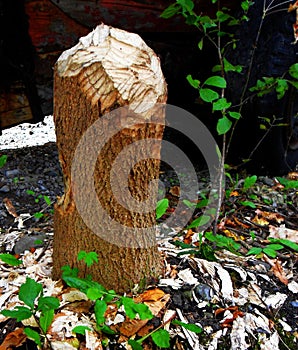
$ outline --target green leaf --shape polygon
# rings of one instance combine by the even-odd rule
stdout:
[[[202,100],[206,102],[211,102],[217,99],[218,99],[219,95],[216,91],[206,88],[202,88],[199,90],[199,94]]]
[[[298,63],[293,64],[291,67],[290,65],[289,72],[289,73],[293,78],[298,79]]]
[[[73,269],[68,265],[66,265],[61,268],[61,269],[63,273],[62,274],[62,279],[64,279],[64,277],[78,277],[78,268],[73,268]]]
[[[250,249],[246,254],[247,255],[258,255],[262,252],[262,248],[258,247],[254,247]]]
[[[54,316],[54,310],[52,309],[50,309],[41,313],[39,321],[41,328],[42,329],[44,333],[46,333],[53,320]]]
[[[194,8],[194,2],[191,0],[176,0],[176,1],[180,6],[181,4],[182,9],[187,12],[192,12]]]
[[[265,247],[264,249],[263,247],[263,252],[268,256],[274,258],[277,256],[276,250],[271,249],[267,247]]]
[[[288,81],[289,83],[290,84],[296,88],[297,90],[298,88],[298,81]]]
[[[172,17],[176,14],[180,12],[179,11],[181,7],[174,3],[169,6],[161,13],[160,17],[166,19],[168,19]]]
[[[275,89],[277,93],[277,98],[279,99],[283,98],[285,94],[288,89],[288,84],[287,80],[283,79],[276,79],[277,85]]]
[[[231,71],[239,73],[242,71],[242,66],[238,65],[235,66],[230,63],[226,58],[223,59],[224,67],[224,71],[227,72]]]
[[[193,88],[197,89],[200,85],[200,81],[196,79],[193,79],[191,75],[189,73],[186,78],[189,83]]]
[[[24,327],[24,332],[28,338],[32,340],[41,348],[42,348],[41,339],[41,338],[38,332],[37,332],[30,328],[26,327],[25,329]]]
[[[84,251],[80,251],[78,254],[78,261],[83,260],[87,266],[88,267],[92,266],[94,263],[98,263],[98,255],[97,253],[92,251],[93,252],[88,252],[88,253]]]
[[[16,306],[14,310],[2,310],[0,313],[7,317],[14,318],[19,322],[25,319],[29,319],[32,315],[32,311],[28,308],[24,306]]]
[[[85,331],[88,330],[86,331],[91,331],[91,328],[87,326],[80,325],[75,327],[72,330],[73,333],[78,334],[85,335]]]
[[[43,197],[46,204],[49,206],[53,203],[52,202],[50,198],[48,196],[44,195]]]
[[[18,266],[22,264],[22,260],[20,260],[14,257],[13,255],[4,253],[2,254],[0,254],[0,259],[5,263],[12,266]]]
[[[298,252],[298,244],[287,239],[278,239],[270,238],[269,236],[268,240],[270,240],[270,241],[275,243],[279,243],[292,249],[293,250]]]
[[[19,299],[32,309],[34,308],[34,302],[37,297],[41,294],[43,289],[42,284],[38,283],[34,280],[28,277],[27,277],[25,283],[21,285],[19,292]]]
[[[199,50],[202,50],[203,48],[203,38],[199,41],[198,46]]]
[[[218,120],[217,127],[217,131],[219,135],[221,135],[225,134],[229,131],[232,126],[232,122],[225,116],[224,116]]]
[[[105,289],[104,288],[100,289],[102,288],[95,288],[93,287],[88,289],[86,294],[88,298],[88,299],[93,300],[99,299],[100,298],[104,295],[105,291]]]
[[[214,86],[220,88],[226,88],[227,84],[225,79],[223,77],[219,76],[210,76],[204,83],[204,84]]]
[[[153,317],[152,313],[150,310],[147,305],[140,303],[135,303],[132,298],[125,297],[121,297],[121,301],[124,307],[126,315],[131,319],[134,319],[138,313],[141,320],[150,319],[154,318]]]
[[[240,204],[247,207],[254,208],[252,209],[256,208],[256,206],[253,202],[249,201],[240,201]]]
[[[157,202],[156,213],[156,220],[157,220],[163,216],[166,212],[169,206],[169,200],[165,198],[163,199],[162,199]]]
[[[39,219],[43,217],[45,215],[41,212],[37,212],[32,215],[37,219]]]
[[[222,11],[217,11],[216,16],[218,21],[221,23],[229,19],[230,18],[232,17],[229,14],[225,13]]]
[[[8,157],[7,155],[1,155],[0,158],[0,168],[1,168],[6,164]]]
[[[114,331],[108,326],[104,324],[104,325],[101,326],[97,325],[97,329],[106,334],[110,335],[114,335],[117,333]]]
[[[296,180],[290,180],[286,178],[281,177],[277,177],[277,180],[284,186],[285,186],[286,191],[288,189],[298,189],[298,181]]]
[[[32,195],[35,196],[35,192],[32,190],[26,190],[26,192],[28,195]]]
[[[229,116],[237,120],[239,120],[241,118],[241,114],[237,112],[229,111],[227,112]]]
[[[104,314],[107,309],[107,305],[105,301],[101,300],[96,300],[94,308],[94,310],[96,321],[97,324],[100,325],[104,324],[105,320]]]
[[[65,276],[63,275],[62,277],[63,279],[69,287],[72,287],[78,289],[84,293],[86,294],[89,288],[93,288],[91,287],[97,288],[101,290],[101,288],[106,291],[103,286],[102,286],[96,282],[83,279],[77,277],[69,276]]]
[[[192,221],[190,225],[187,226],[188,229],[193,228],[195,228],[203,226],[209,222],[211,218],[209,217],[211,216],[203,215],[199,217]]]
[[[173,320],[172,323],[173,324],[179,325],[188,330],[198,334],[202,332],[203,330],[202,328],[194,324],[186,323],[182,322],[178,320]]]
[[[55,297],[47,296],[43,297],[40,297],[38,301],[38,305],[37,310],[41,310],[41,311],[45,312],[49,310],[56,310],[60,305],[59,299]]]
[[[265,247],[273,250],[279,250],[284,249],[284,246],[280,244],[270,244]]]
[[[219,99],[215,102],[213,104],[213,111],[220,111],[228,108],[232,105],[231,104],[230,102],[227,102],[226,98],[221,98]]]
[[[159,329],[151,335],[153,341],[158,347],[163,348],[169,348],[170,346],[170,337],[169,332],[163,329]]]
[[[246,190],[250,188],[255,184],[257,180],[257,176],[255,175],[251,175],[253,176],[249,176],[245,178],[243,186],[243,190]]]
[[[137,341],[130,339],[129,338],[128,343],[132,348],[134,350],[143,350],[143,348],[138,341]]]

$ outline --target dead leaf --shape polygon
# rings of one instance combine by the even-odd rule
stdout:
[[[23,344],[27,338],[27,337],[23,332],[23,328],[17,328],[12,332],[7,335],[4,340],[0,347],[0,350],[10,350]]]
[[[290,12],[298,9],[298,2],[297,0],[294,4],[290,4],[288,8],[288,12]]]
[[[298,180],[298,172],[290,172],[287,177],[289,178],[287,179],[294,180]]]
[[[278,213],[263,211],[262,211],[258,209],[254,212],[260,217],[262,217],[270,221],[273,221],[279,224],[283,222],[284,222],[284,217]]]
[[[271,269],[271,270],[274,274],[280,281],[286,285],[288,285],[289,282],[281,265],[278,259],[270,259],[265,255],[264,254],[263,260],[270,264],[272,268]]]
[[[192,240],[194,233],[191,229],[188,229],[186,234],[183,240],[184,243],[187,244],[192,244]]]
[[[174,196],[176,197],[180,197],[180,186],[174,186],[170,188],[169,193]]]
[[[264,218],[263,217],[259,217],[257,214],[252,220],[252,222],[256,224],[261,226],[265,226],[269,225],[269,221],[268,221]]]
[[[18,215],[15,208],[12,203],[10,199],[6,197],[6,198],[3,199],[3,202],[5,207],[9,214],[16,218],[18,217]]]
[[[281,225],[280,227],[276,227],[271,225],[269,225],[269,233],[270,233],[268,237],[279,239],[287,239],[294,242],[298,244],[298,230],[296,230],[290,229],[285,227],[285,225]]]
[[[146,291],[139,296],[138,301],[140,297],[140,301],[142,302],[149,301],[157,301],[161,299],[165,294],[163,291],[157,288],[154,289],[151,289]]]

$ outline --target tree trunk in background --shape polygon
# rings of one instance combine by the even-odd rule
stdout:
[[[54,88],[54,117],[56,129],[58,152],[64,178],[65,192],[55,205],[54,224],[53,279],[61,277],[61,267],[65,265],[79,268],[80,276],[88,274],[107,288],[122,292],[161,274],[161,259],[155,240],[155,207],[157,195],[157,182],[149,183],[159,177],[159,161],[152,158],[159,158],[160,150],[160,142],[147,142],[153,139],[162,140],[164,120],[164,109],[155,107],[166,102],[167,94],[166,84],[162,74],[157,56],[137,35],[102,25],[85,37],[81,38],[79,44],[62,54],[55,65]],[[81,262],[77,262],[77,253],[82,250],[88,252],[93,251],[98,254],[98,262],[88,268]],[[138,202],[140,207],[144,202],[150,210],[144,213],[138,211]],[[131,201],[137,206],[125,208],[126,204]],[[118,157],[123,149],[125,153],[122,159]],[[131,169],[126,176],[124,170]]]

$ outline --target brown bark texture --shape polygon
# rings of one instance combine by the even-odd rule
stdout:
[[[108,289],[113,289],[119,292],[127,291],[153,277],[158,277],[162,269],[161,258],[156,244],[155,233],[155,209],[159,168],[160,140],[162,139],[164,124],[164,108],[155,107],[166,102],[167,92],[166,85],[157,56],[142,40],[138,35],[110,27],[102,24],[87,36],[80,39],[77,45],[63,53],[56,63],[54,74],[54,117],[59,157],[64,179],[64,194],[55,205],[54,223],[53,276],[57,280],[61,275],[61,266],[79,267],[79,273],[82,278],[88,274]],[[77,261],[77,254],[82,250],[88,252],[92,251],[98,253],[98,262],[87,268],[85,264]],[[143,204],[147,210],[138,210]]]

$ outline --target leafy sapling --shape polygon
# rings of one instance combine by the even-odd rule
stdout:
[[[43,296],[43,286],[32,279],[27,277],[25,283],[21,285],[19,292],[19,300],[23,302],[26,306],[17,306],[12,310],[2,310],[1,314],[7,317],[15,318],[19,322],[33,317],[38,327],[40,332],[35,331],[32,327],[26,327],[23,332],[40,347],[48,340],[46,334],[53,320],[55,310],[59,308],[60,304],[58,298],[49,296]]]

